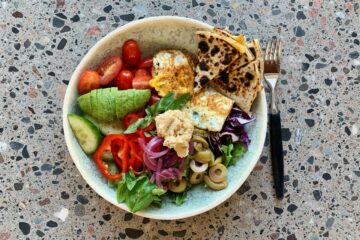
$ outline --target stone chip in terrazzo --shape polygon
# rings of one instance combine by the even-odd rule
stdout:
[[[144,233],[143,231],[139,229],[129,228],[125,228],[125,233],[129,238],[133,239],[137,239],[141,237]]]

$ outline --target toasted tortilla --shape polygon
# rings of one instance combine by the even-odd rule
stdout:
[[[243,35],[236,36],[231,34],[231,33],[226,30],[218,28],[213,28],[213,32],[218,34],[224,36],[224,38],[228,40],[229,39],[236,40],[234,41],[230,41],[228,42],[238,50],[240,54],[240,58],[239,60],[244,62],[244,64],[246,64],[256,59],[255,54],[252,53],[248,47],[247,42],[246,44],[245,36]]]
[[[224,29],[216,28],[217,27],[213,28],[213,32],[215,32],[219,34],[226,35],[224,36],[232,38],[241,44],[246,44],[246,40],[244,35],[239,35],[237,36],[233,35],[228,31]]]
[[[236,41],[232,39],[228,38],[216,33],[208,31],[197,31],[196,34],[198,42],[198,56],[199,62],[196,67],[196,75],[194,83],[194,93],[200,92],[200,89],[206,85],[219,75],[219,73],[225,70],[229,66],[237,59],[241,56],[234,45],[236,45]],[[233,44],[229,43],[232,42]]]
[[[264,61],[262,57],[262,53],[259,41],[258,39],[252,39],[254,40],[250,40],[247,44],[249,48],[249,49],[255,57],[256,60],[259,60],[257,65],[260,73],[260,79],[263,79],[264,67]],[[262,89],[262,85],[260,83],[259,87],[258,91],[260,91]]]
[[[211,86],[218,91],[228,97],[234,100],[237,105],[245,112],[249,113],[252,105],[257,95],[257,93],[261,88],[261,74],[259,68],[261,63],[261,59],[258,59],[244,66],[236,63],[231,65],[219,78],[215,79],[211,82]]]
[[[232,35],[227,31],[215,28],[211,31],[200,31],[196,32],[199,47],[198,54],[199,62],[196,68],[196,75],[194,83],[194,93],[200,92],[200,89],[219,76],[219,74],[235,62],[239,62],[240,65],[245,65],[254,60],[255,57],[253,55],[245,44],[245,38],[242,36],[237,37]]]

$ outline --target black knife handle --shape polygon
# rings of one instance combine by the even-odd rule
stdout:
[[[283,150],[281,130],[281,125],[280,112],[269,115],[270,126],[270,139],[271,149],[272,163],[272,167],[275,189],[277,199],[278,198],[283,198],[284,192],[284,171]]]

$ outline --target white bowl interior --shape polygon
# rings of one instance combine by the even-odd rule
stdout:
[[[103,58],[110,54],[116,53],[120,54],[120,47],[124,41],[131,38],[137,40],[140,46],[144,56],[150,55],[162,49],[182,49],[195,54],[197,46],[194,37],[194,32],[199,29],[211,29],[210,25],[195,20],[178,17],[154,17],[133,22],[125,25],[115,30],[102,39],[94,46],[91,49],[82,60],[73,74],[65,95],[63,110],[63,123],[65,138],[70,154],[75,164],[83,177],[90,186],[101,196],[108,201],[124,210],[128,210],[125,204],[121,204],[117,203],[115,190],[108,187],[107,182],[101,175],[92,159],[83,152],[72,132],[67,120],[67,113],[80,113],[76,100],[78,96],[77,88],[77,84],[80,73],[85,69],[96,67]],[[228,183],[228,187],[221,191],[214,191],[207,189],[202,185],[194,187],[188,194],[186,202],[181,207],[171,203],[169,199],[165,199],[161,208],[151,207],[135,214],[146,217],[157,219],[178,219],[193,216],[209,210],[220,204],[230,197],[243,183],[249,175],[254,167],[262,151],[266,133],[267,119],[267,110],[264,90],[258,96],[253,107],[253,112],[256,116],[256,121],[247,128],[251,141],[252,141],[248,150],[242,158],[238,161],[236,165],[229,168]]]

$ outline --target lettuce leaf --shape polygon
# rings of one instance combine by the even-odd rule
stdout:
[[[146,208],[153,203],[157,205],[161,205],[161,196],[166,192],[163,188],[158,188],[155,184],[150,181],[147,175],[142,175],[138,177],[133,174],[132,170],[123,175],[123,179],[118,183],[117,192],[117,201],[122,204],[124,201],[132,212],[136,212],[142,210]]]
[[[235,165],[237,159],[242,156],[245,151],[245,147],[240,143],[233,143],[226,145],[222,145],[221,148],[223,152],[223,156],[222,161],[223,165],[227,167],[228,166]]]

